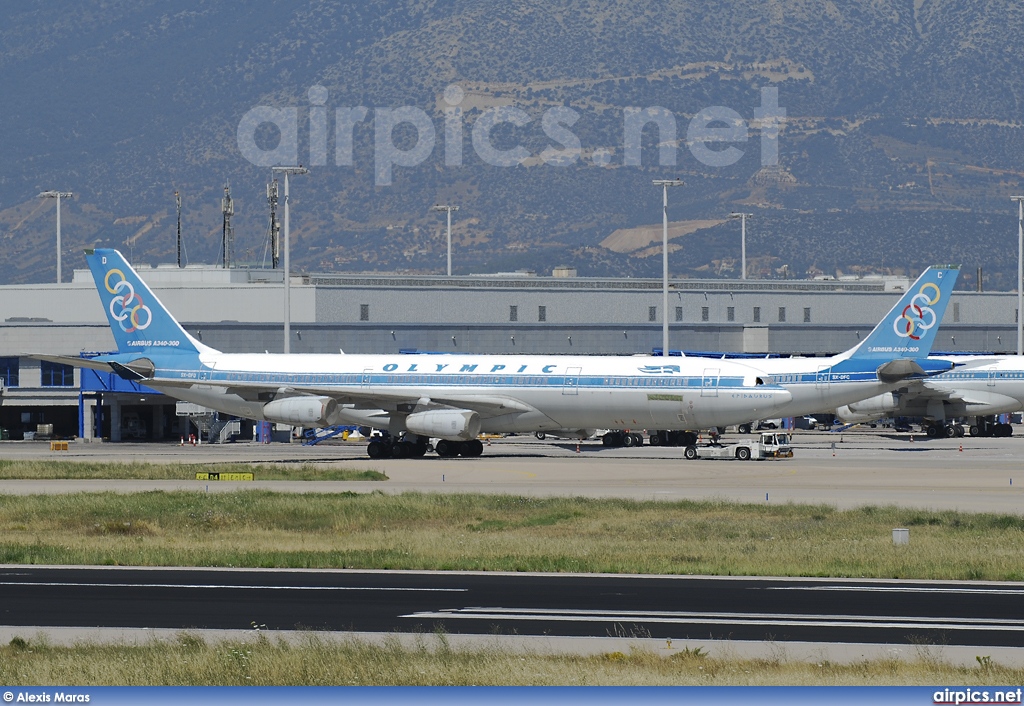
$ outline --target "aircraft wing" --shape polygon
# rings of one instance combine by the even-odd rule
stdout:
[[[486,418],[495,417],[517,412],[536,412],[536,408],[511,397],[499,395],[477,395],[461,391],[447,390],[426,396],[400,390],[380,391],[373,388],[305,385],[284,387],[253,383],[239,383],[221,384],[188,380],[179,381],[159,379],[143,381],[154,389],[169,388],[188,388],[195,384],[211,384],[224,387],[227,391],[249,399],[259,399],[259,393],[272,393],[278,396],[291,396],[306,395],[332,397],[340,404],[352,404],[361,409],[373,409],[396,410],[401,406],[438,407],[452,407],[474,411]]]

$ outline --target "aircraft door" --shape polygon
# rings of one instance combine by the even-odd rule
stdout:
[[[826,390],[829,388],[830,374],[830,366],[819,366],[816,375],[816,389],[821,390]]]
[[[579,381],[581,371],[581,367],[567,367],[565,373],[562,394],[575,396],[578,395]]]
[[[998,372],[994,369],[990,369],[988,372],[987,385],[989,387],[995,387],[995,380]]]
[[[718,397],[718,388],[720,380],[720,369],[710,368],[706,368],[703,373],[701,391],[701,397]]]
[[[371,374],[373,369],[371,368],[365,368],[362,375],[361,382],[362,386],[368,386],[370,383]]]

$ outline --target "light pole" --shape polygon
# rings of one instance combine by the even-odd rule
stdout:
[[[447,211],[447,274],[450,278],[452,274],[452,258],[451,215],[453,211],[458,211],[459,207],[455,205],[435,205],[429,210],[438,212]]]
[[[1010,199],[1016,201],[1018,205],[1018,277],[1017,288],[1018,292],[1017,319],[1017,356],[1024,354],[1024,196],[1014,196]]]
[[[307,174],[309,169],[300,166],[272,167],[272,171],[284,174],[284,237],[285,241],[284,256],[284,354],[290,353],[290,273],[289,248],[290,244],[289,235],[289,176]]]
[[[671,186],[684,186],[679,178],[672,180],[653,180],[653,184],[663,188],[663,296],[662,317],[663,321],[662,334],[662,356],[668,357],[669,353],[668,294],[668,240],[667,189]]]
[[[746,213],[734,212],[729,214],[730,218],[741,218],[741,279],[747,279],[746,252],[745,231],[745,223],[747,218],[754,216],[750,213]]]
[[[61,198],[73,198],[73,193],[50,190],[38,194],[39,198],[57,198],[56,233],[56,239],[57,257],[56,261],[57,273],[57,283],[62,283],[62,269],[61,252],[62,248],[61,241]]]

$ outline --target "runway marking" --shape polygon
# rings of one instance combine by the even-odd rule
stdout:
[[[899,593],[931,593],[954,594],[1005,595],[1024,595],[1024,589],[971,588],[965,587],[961,588],[953,587],[911,587],[891,586],[851,585],[849,586],[784,586],[764,587],[764,590],[832,591],[884,592]]]
[[[941,629],[946,630],[1024,632],[1024,620],[995,620],[965,618],[953,623],[947,618],[889,616],[876,618],[868,616],[828,616],[789,614],[618,611],[614,612],[578,610],[565,611],[553,609],[516,609],[495,607],[497,608],[467,608],[433,612],[425,611],[399,616],[404,618],[425,619],[470,619],[575,622],[606,622],[610,623],[635,622],[675,624],[776,625],[780,626]]]
[[[401,592],[468,592],[467,588],[432,588],[410,587],[383,587],[313,586],[270,586],[248,585],[210,584],[166,584],[144,583],[102,583],[68,582],[14,582],[0,582],[0,586],[74,587],[135,588],[171,588],[194,589],[231,589],[254,590],[293,590],[316,591],[378,591]]]

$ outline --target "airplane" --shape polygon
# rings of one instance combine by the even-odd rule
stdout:
[[[949,359],[928,357],[951,293],[959,273],[959,266],[936,266],[927,269],[865,339],[855,347],[831,357],[742,359],[743,363],[757,369],[760,378],[781,386],[791,393],[791,401],[771,417],[798,417],[858,403],[868,398],[873,398],[952,370],[956,364]],[[660,445],[693,443],[672,432],[663,430],[655,432]],[[737,423],[747,429],[753,419],[764,419],[753,415]]]
[[[831,359],[771,360],[773,371],[758,370],[747,361],[678,359],[650,356],[449,355],[235,354],[215,350],[190,337],[116,249],[94,249],[85,252],[117,346],[117,353],[90,358],[33,355],[39,359],[112,372],[173,397],[239,417],[310,427],[356,424],[389,430],[390,438],[367,445],[370,458],[424,456],[429,438],[439,438],[434,450],[443,457],[481,455],[480,433],[529,432],[587,428],[696,430],[737,424],[753,418],[784,416],[797,397],[810,411],[828,409],[896,388],[902,382],[949,369],[951,364],[926,360],[958,270],[930,267],[893,310],[858,347]]]
[[[750,416],[752,409],[767,417],[791,399],[783,387],[765,382],[748,366],[721,361],[671,361],[651,356],[436,355],[426,354],[368,355],[334,354],[235,354],[216,351],[188,335],[118,251],[111,249],[86,250],[86,257],[118,348],[116,353],[90,359],[37,355],[31,357],[112,372],[175,398],[245,418],[310,427],[356,424],[389,430],[389,440],[370,442],[367,453],[374,458],[424,456],[430,438],[439,438],[434,450],[441,456],[479,456],[483,451],[479,433],[555,431],[564,429],[669,427],[695,429],[728,424]]]
[[[953,421],[965,417],[976,417],[968,428],[970,436],[1010,436],[1013,430],[1009,424],[996,423],[993,416],[1024,410],[1024,356],[1008,355],[939,356],[956,363],[955,370],[903,386],[893,391],[839,407],[835,413],[841,421],[848,424],[872,422],[886,416],[918,417],[925,420],[925,432],[930,437],[964,436],[964,427]]]

